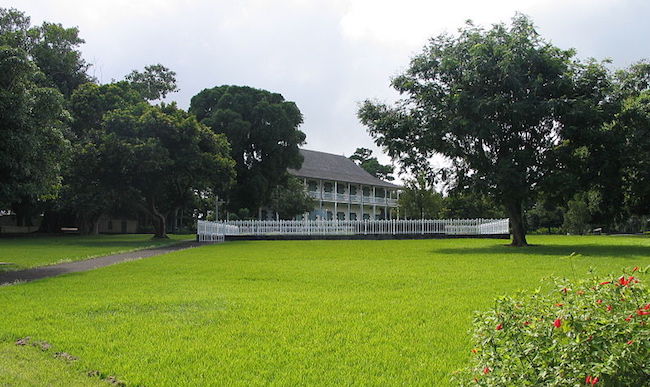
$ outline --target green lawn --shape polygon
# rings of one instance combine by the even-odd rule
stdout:
[[[56,359],[57,368],[83,375],[92,370],[115,376],[131,385],[169,386],[188,385],[330,384],[396,385],[449,385],[451,373],[464,366],[471,352],[469,332],[473,311],[488,309],[496,296],[549,285],[548,276],[585,276],[591,266],[600,274],[615,273],[626,267],[650,265],[650,237],[600,237],[532,236],[529,241],[542,246],[518,249],[503,246],[504,240],[320,241],[234,242],[191,249],[87,272],[0,288],[0,343],[12,343],[25,336],[51,343],[52,351],[63,351],[80,358],[72,363]],[[0,369],[17,367],[15,357],[0,356]],[[33,384],[41,384],[41,376],[35,373]],[[571,259],[565,258],[573,252],[581,254]],[[0,385],[7,382],[0,371]]]
[[[176,242],[183,239],[193,239],[195,235],[172,235],[169,240],[154,240],[150,235],[138,234],[130,235],[109,235],[81,236],[71,235],[51,237],[51,236],[0,238],[0,263],[11,263],[7,265],[0,265],[0,270],[16,270],[38,266],[49,265],[64,262],[81,260],[94,257],[158,246]]]

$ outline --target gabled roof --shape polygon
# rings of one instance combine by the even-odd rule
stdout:
[[[388,188],[402,188],[394,184],[378,179],[367,172],[345,156],[310,150],[300,149],[300,152],[304,159],[302,166],[299,170],[291,169],[287,170],[292,175],[305,178],[312,178],[328,180],[333,180],[350,183],[378,186]]]

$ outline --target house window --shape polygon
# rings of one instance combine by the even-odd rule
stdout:
[[[355,212],[351,212],[350,215],[350,220],[355,220],[356,222],[357,218],[357,214]]]
[[[344,194],[345,192],[345,185],[340,183],[338,184],[337,185],[337,193],[340,194]]]
[[[326,219],[329,220],[333,220],[333,213],[331,211],[327,211],[326,215]]]
[[[352,195],[356,195],[357,193],[357,187],[353,185],[354,186],[350,186],[350,194]]]
[[[308,190],[314,192],[314,191],[318,191],[318,183],[315,181],[312,180],[308,181]]]
[[[329,193],[333,191],[333,184],[328,182],[326,183],[324,183],[324,192],[328,192]]]
[[[363,196],[370,196],[370,188],[368,187],[363,187],[362,192],[363,192]]]
[[[337,212],[337,220],[345,220],[345,213],[343,212]]]
[[[383,198],[385,193],[384,189],[380,188],[377,188],[375,191],[375,196],[378,197]]]
[[[370,220],[370,214],[365,213],[364,215],[363,213],[363,220]]]

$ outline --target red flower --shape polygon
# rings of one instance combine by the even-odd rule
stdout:
[[[501,323],[496,326],[496,330],[501,330],[503,329],[503,325]]]
[[[591,385],[595,385],[599,380],[599,378],[597,377],[596,377],[592,378],[592,380]]]
[[[591,376],[587,376],[585,379],[585,383],[588,385],[591,384],[592,378]]]
[[[633,344],[634,340],[630,340],[625,344],[629,345]]]
[[[475,354],[477,353],[477,349],[472,349],[471,352]]]
[[[559,318],[555,320],[553,324],[556,328],[559,328],[560,327],[562,323],[561,322],[561,318],[560,320]]]
[[[602,299],[598,299],[596,302],[599,304],[603,303],[602,302]]]
[[[625,320],[625,321],[629,321],[628,322],[632,320],[633,316],[632,314],[628,316]]]
[[[565,304],[560,303],[556,303],[555,306],[560,307],[561,307]]]
[[[643,309],[648,310],[650,310],[650,303],[648,304],[646,304],[643,308]]]
[[[632,276],[626,279],[624,276],[621,276],[618,281],[618,285],[619,284],[622,286],[626,286],[635,281],[635,278]]]
[[[585,379],[585,383],[588,385],[595,385],[599,380],[599,378],[597,377],[587,376]]]
[[[523,323],[525,326],[529,326],[530,325],[530,321],[526,321]]]
[[[639,309],[637,313],[639,316],[646,315],[650,315],[650,311],[646,311],[646,310]]]
[[[632,273],[633,273],[639,270],[639,267],[637,266],[633,268]]]
[[[607,305],[607,311],[611,311],[613,309],[611,305]]]
[[[486,374],[487,374],[491,371],[490,368],[486,367],[483,369],[483,373]]]
[[[600,285],[603,285],[610,284],[613,282],[609,281],[604,281],[606,282],[601,282]]]
[[[567,293],[569,289],[565,288],[564,288],[560,291],[563,292],[565,295]]]

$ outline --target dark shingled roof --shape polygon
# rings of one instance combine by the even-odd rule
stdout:
[[[351,183],[379,186],[389,188],[402,188],[394,184],[378,179],[367,172],[345,156],[309,150],[300,149],[300,152],[304,159],[302,166],[299,170],[289,169],[288,172],[295,176],[307,178],[314,178],[328,180],[333,180]]]

